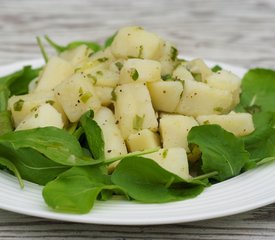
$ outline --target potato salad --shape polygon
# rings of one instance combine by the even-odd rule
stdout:
[[[0,78],[1,87],[5,85],[8,94],[0,118],[5,130],[0,131],[0,157],[4,159],[0,164],[17,176],[22,186],[22,178],[44,186],[43,196],[48,206],[58,211],[82,213],[88,212],[92,207],[95,200],[106,200],[115,195],[120,195],[127,199],[150,203],[175,201],[197,196],[208,186],[235,176],[266,161],[274,158],[274,151],[269,149],[260,154],[256,154],[255,146],[270,137],[273,144],[274,137],[267,135],[270,119],[274,120],[273,107],[260,99],[264,92],[259,83],[258,91],[252,89],[260,78],[264,81],[269,70],[261,69],[250,70],[243,79],[232,72],[217,66],[210,66],[201,58],[188,59],[182,58],[174,44],[138,26],[129,26],[120,29],[101,46],[97,43],[78,41],[62,47],[46,36],[44,40],[58,52],[49,58],[40,37],[37,41],[46,62],[40,69],[32,69],[29,65],[13,75]],[[265,81],[274,89],[275,79]],[[274,91],[270,94],[274,100]],[[41,167],[41,171],[34,170]]]

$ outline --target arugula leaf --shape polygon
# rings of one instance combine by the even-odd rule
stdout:
[[[16,167],[20,173],[23,179],[42,185],[44,185],[48,182],[54,179],[61,173],[69,169],[69,166],[65,166],[55,162],[49,159],[38,152],[30,148],[24,148],[15,150],[11,147],[4,144],[0,144],[0,156],[4,157],[13,163]]]
[[[97,43],[95,42],[79,41],[75,41],[70,43],[65,46],[63,46],[59,45],[54,42],[46,35],[44,37],[49,44],[50,45],[57,51],[57,53],[65,52],[64,51],[73,49],[81,45],[85,45],[92,50],[94,51],[92,52],[96,52],[100,50],[101,50],[101,46]]]
[[[122,159],[116,168],[111,177],[112,182],[121,187],[128,193],[130,197],[138,201],[149,203],[158,203],[167,202],[192,198],[200,194],[204,188],[204,183],[200,181],[187,181],[169,172],[162,168],[156,163],[153,160],[141,157],[128,157],[123,159]]]
[[[10,92],[7,87],[3,86],[1,88],[1,84],[0,87],[0,112],[6,111],[7,110],[8,100],[10,93]]]
[[[218,181],[222,181],[237,175],[240,174],[241,170],[249,158],[249,154],[244,148],[244,144],[242,140],[237,138],[233,134],[223,130],[220,126],[216,125],[200,125],[192,128],[188,135],[188,142],[192,144],[197,144],[202,152],[202,171],[206,173],[216,171],[218,172],[218,175],[212,177]]]
[[[45,62],[47,63],[48,61],[48,56],[46,52],[42,42],[40,38],[41,37],[36,37],[37,43],[39,47]]]
[[[23,94],[28,92],[28,86],[31,80],[37,76],[40,70],[41,69],[32,69],[31,66],[26,66],[22,69],[6,76],[0,77],[0,127],[1,125],[0,131],[0,135],[2,135],[8,132],[12,131],[13,128],[11,119],[9,111],[7,111],[7,105],[9,96],[14,94],[18,95],[19,94]]]
[[[250,153],[250,157],[256,161],[261,159],[267,157],[275,156],[275,131],[274,127],[275,123],[275,113],[265,112],[260,112],[262,113],[257,113],[253,115],[253,120],[255,128],[255,131],[249,135],[242,137],[244,141],[246,150]]]
[[[5,158],[1,157],[0,158],[0,165],[4,166],[5,167],[9,170],[14,173],[15,177],[16,176],[21,187],[22,188],[24,187],[24,183],[18,170],[14,164],[12,162]]]
[[[10,111],[4,111],[0,112],[0,136],[13,131],[11,116]]]
[[[56,180],[50,182],[44,187],[43,192],[43,197],[46,203],[52,208],[57,211],[64,212],[81,213],[83,214],[89,212],[95,203],[96,199],[100,197],[100,193],[102,192],[101,200],[107,199],[115,192],[123,194],[124,192],[121,188],[112,184],[110,180],[110,176],[106,175],[101,172],[100,168],[94,167],[73,167],[59,176],[58,176]]]
[[[3,77],[0,77],[0,88],[1,90],[4,86],[10,90],[10,94],[13,95],[19,95],[28,93],[28,86],[31,81],[36,77],[37,77],[41,69],[42,68],[38,68],[34,69],[30,66],[25,66],[20,70],[18,71]]]
[[[6,110],[7,108],[8,100],[10,92],[9,91],[4,85],[1,90],[1,85],[0,84],[0,127],[0,136],[4,134],[12,131],[13,129],[12,123],[11,116],[10,112]]]
[[[101,129],[96,122],[92,119],[93,115],[93,111],[89,111],[87,112],[81,116],[80,120],[80,124],[82,127],[84,131],[88,144],[90,150],[92,154],[95,159],[103,159],[105,158],[104,147],[104,142],[103,135]]]
[[[255,128],[255,131],[251,134],[247,136],[243,137],[245,144],[246,149],[250,152],[251,160],[247,167],[256,167],[256,162],[264,158],[269,157],[275,156],[275,128],[274,130],[275,122],[275,93],[275,71],[268,69],[255,68],[248,71],[243,78],[241,87],[242,91],[240,99],[240,103],[235,110],[240,111],[245,111],[253,114],[253,120]],[[251,163],[254,161],[255,163]]]
[[[240,98],[240,103],[236,110],[243,111],[246,109],[257,108],[258,111],[266,111],[275,112],[275,93],[274,95],[275,89],[275,71],[269,69],[255,68],[257,69],[252,69],[248,71],[245,75],[242,80],[241,89],[242,87],[242,92]]]
[[[14,148],[15,150],[23,148],[31,148],[43,154],[50,159],[55,162],[62,164],[62,165],[73,166],[92,165],[101,163],[104,160],[95,160],[91,158],[88,158],[83,155],[82,149],[79,143],[75,137],[64,130],[53,127],[46,127],[44,128],[38,128],[34,129],[11,132],[4,135],[0,136],[0,144],[5,144],[10,146]]]
[[[104,48],[106,48],[110,46],[111,46],[112,43],[117,34],[117,32],[115,33],[111,36],[106,39],[104,44]]]

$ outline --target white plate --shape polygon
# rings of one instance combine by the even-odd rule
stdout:
[[[195,221],[225,216],[243,212],[260,207],[275,202],[275,163],[270,163],[218,184],[212,186],[208,188],[200,195],[194,199],[169,203],[159,204],[147,204],[118,200],[112,200],[105,202],[97,202],[89,214],[81,215],[55,213],[46,206],[41,195],[41,186],[25,181],[25,188],[21,190],[15,177],[0,170],[0,208],[19,213],[40,217],[68,221],[87,223],[122,225],[140,225],[178,223]],[[13,64],[8,66],[0,67],[0,75],[4,75],[14,71],[27,64],[35,66],[39,66],[43,63],[40,59]],[[241,76],[247,71],[244,69],[223,64],[218,64],[227,69]],[[208,61],[209,66],[215,64],[212,62]]]

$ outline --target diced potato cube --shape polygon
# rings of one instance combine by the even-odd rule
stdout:
[[[161,77],[161,67],[159,62],[157,61],[152,60],[136,59],[130,59],[126,61],[125,61],[120,73],[120,79],[119,83],[122,84],[127,83],[140,82],[144,83],[145,82],[150,82],[159,81]]]
[[[183,81],[193,81],[195,80],[191,73],[188,71],[184,65],[180,64],[173,72],[172,77],[175,79]]]
[[[159,127],[162,140],[164,149],[165,148],[182,147],[187,151],[189,151],[188,145],[187,136],[192,127],[193,127],[198,125],[197,121],[192,117],[191,117],[180,115],[162,114],[160,121],[160,127]]]
[[[72,49],[64,51],[65,52],[60,53],[59,57],[69,62],[74,66],[76,66],[81,63],[88,60],[88,55],[92,53],[92,50],[85,45],[81,45]]]
[[[41,91],[23,95],[13,96],[9,99],[8,104],[8,109],[11,111],[13,120],[15,127],[17,127],[20,122],[28,115],[42,104],[47,103],[51,104],[58,112],[62,114],[62,118],[64,123],[66,124],[67,122],[67,118],[61,106],[57,101],[54,95],[54,91]]]
[[[36,109],[27,115],[20,123],[17,127],[16,130],[24,130],[36,128],[46,127],[53,126],[51,127],[63,128],[64,124],[62,120],[62,116],[54,107],[47,103],[48,104],[43,104],[41,105]]]
[[[29,84],[28,87],[28,93],[30,93],[34,92],[36,88],[38,83],[39,77],[34,78]]]
[[[207,124],[217,124],[219,125],[227,131],[232,133],[237,136],[243,136],[247,135],[251,133],[255,130],[253,122],[252,115],[248,113],[237,113],[231,112],[230,114],[226,115],[206,115],[198,116],[197,119],[200,125]]]
[[[179,81],[158,81],[160,82],[155,82],[148,84],[148,87],[152,101],[155,110],[160,111],[171,112],[169,113],[175,112],[176,108],[179,103],[181,96],[183,93],[183,84]]]
[[[95,86],[95,90],[96,94],[98,97],[100,101],[102,106],[108,106],[112,103],[114,96],[113,97],[114,92],[113,94],[114,89],[110,87],[107,87]]]
[[[189,174],[189,169],[186,151],[185,150],[184,148],[172,148],[168,149],[161,149],[157,152],[145,155],[144,156],[144,157],[149,158],[153,160],[166,170],[177,175],[183,179],[190,179],[191,177]]]
[[[115,117],[114,116],[111,110],[105,107],[103,107],[97,111],[95,115],[94,119],[102,130],[105,145],[104,148],[105,154],[105,158],[107,159],[118,156],[127,154],[127,151],[125,143],[121,135],[121,133],[116,123]],[[110,164],[109,169],[110,170],[111,170],[119,163],[117,162]]]
[[[154,33],[148,32],[137,26],[130,27],[126,27],[119,30],[112,43],[111,48],[112,54],[117,58],[122,58],[126,59],[130,57],[132,58],[157,59],[159,58],[160,49],[161,43],[161,39],[156,35]]]
[[[125,139],[131,134],[143,129],[149,129],[153,131],[157,131],[158,124],[154,110],[152,105],[150,96],[149,92],[147,88],[144,84],[140,83],[135,83],[131,84],[125,84],[118,86],[115,90],[116,100],[114,104],[115,110],[115,115],[119,125],[123,138]]]
[[[70,63],[63,59],[59,57],[52,57],[45,66],[39,79],[35,90],[36,92],[40,91],[51,90],[55,87],[60,83],[72,75],[74,71],[74,67]]]
[[[110,47],[106,47],[108,48],[99,51],[91,55],[90,60],[91,61],[96,61],[100,63],[106,63],[104,64],[108,65],[114,61],[115,61],[115,57],[113,55]]]
[[[109,70],[105,64],[98,64],[94,65],[91,65],[91,67],[84,70],[83,72],[86,76],[86,77],[90,79],[94,85],[98,86],[107,87],[114,87],[118,84],[119,80],[119,73],[114,71]]]
[[[158,134],[147,129],[144,129],[136,133],[134,133],[129,136],[126,141],[128,148],[130,152],[141,151],[143,151],[147,149],[152,149],[160,146],[160,139]]]
[[[87,111],[91,109],[95,112],[100,108],[100,101],[97,96],[94,89],[93,83],[87,78],[83,74],[77,73],[70,78],[58,85],[55,89],[55,95],[57,100],[63,108],[67,116],[71,122],[77,122],[81,116],[83,114]]]
[[[210,68],[206,65],[202,59],[195,59],[191,61],[186,63],[186,66],[187,68],[192,74],[196,80],[201,82],[205,82],[206,77],[207,77],[212,74],[212,72]]]
[[[240,87],[241,83],[241,79],[236,75],[230,72],[225,70],[222,70],[215,73],[213,73],[207,77],[206,76],[206,81],[209,86],[215,88],[225,90],[227,90],[231,92],[233,96],[233,104],[232,108],[234,108],[239,102],[239,95],[241,91]]]
[[[201,82],[193,81],[185,81],[182,97],[176,109],[176,112],[181,114],[194,116],[212,114],[220,114],[225,113],[231,110],[230,108],[232,105],[232,95],[229,91],[212,88],[206,84]]]
[[[172,74],[174,68],[177,63],[177,59],[178,51],[169,41],[162,41],[160,53],[161,53],[161,56],[158,61],[160,62],[161,66],[161,75],[164,76],[162,75]]]

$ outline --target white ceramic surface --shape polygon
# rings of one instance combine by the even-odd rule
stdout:
[[[275,163],[270,163],[255,169],[247,172],[236,177],[212,186],[208,188],[200,195],[194,199],[162,204],[147,204],[118,200],[112,200],[105,202],[97,202],[90,213],[83,215],[57,213],[48,208],[44,202],[41,193],[42,187],[25,181],[25,188],[21,190],[15,177],[0,170],[0,208],[19,213],[46,218],[68,221],[87,223],[122,225],[143,225],[160,224],[188,222],[226,216],[250,210],[275,202]],[[13,64],[11,65],[0,67],[0,76],[4,75],[14,71],[25,65],[40,66],[43,62],[40,60],[33,60]],[[231,66],[224,64],[218,64],[224,68],[232,71],[241,76],[245,73],[245,69]],[[208,65],[215,65],[215,63],[208,61]]]

